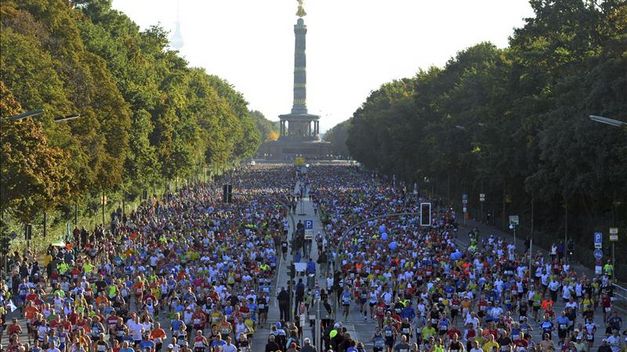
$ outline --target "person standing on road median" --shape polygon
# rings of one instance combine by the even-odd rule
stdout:
[[[304,301],[305,289],[305,285],[302,280],[302,278],[299,278],[299,280],[296,286],[295,295],[294,314],[295,318],[298,314],[298,312],[299,304]]]
[[[282,256],[283,260],[285,260],[287,255],[288,249],[289,244],[288,243],[287,238],[284,238],[281,243],[281,248]]]
[[[285,287],[282,287],[280,292],[277,297],[278,302],[279,304],[280,316],[280,320],[288,320],[289,308],[289,295],[287,291],[286,292]]]

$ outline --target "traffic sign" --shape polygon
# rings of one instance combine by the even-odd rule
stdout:
[[[468,195],[464,193],[462,196],[462,202],[464,205],[468,204]]]
[[[610,241],[614,242],[618,241],[618,228],[614,227],[609,229],[609,234],[610,232],[609,239]]]
[[[595,274],[597,275],[601,275],[602,273],[602,266],[600,265],[595,265]]]
[[[602,232],[595,232],[594,235],[594,248],[597,249],[601,249],[602,247],[602,240],[603,236]]]
[[[309,219],[304,221],[305,234],[304,238],[307,240],[309,240],[313,239],[313,220]]]
[[[603,255],[603,251],[600,249],[595,249],[593,253],[593,254],[595,258],[595,259],[600,260],[602,259]]]
[[[480,196],[480,202],[484,202],[485,200],[485,193],[481,193]]]
[[[519,225],[519,216],[517,215],[510,215],[509,217],[509,221],[510,227],[518,227]]]

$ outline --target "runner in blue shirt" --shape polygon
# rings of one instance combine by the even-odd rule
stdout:
[[[568,317],[566,317],[565,312],[562,312],[562,313],[556,320],[557,325],[558,329],[558,336],[561,344],[564,340],[568,332],[570,325],[570,321]]]
[[[540,326],[543,331],[543,335],[548,335],[550,339],[551,338],[554,325],[549,319],[548,317],[545,317],[545,319],[540,325]]]

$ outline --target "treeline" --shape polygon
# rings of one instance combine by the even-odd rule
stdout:
[[[371,94],[350,120],[347,142],[351,155],[367,167],[419,186],[422,191],[433,191],[461,209],[462,194],[468,194],[471,216],[479,218],[479,193],[486,194],[484,219],[490,209],[499,224],[506,225],[508,215],[519,214],[526,233],[540,228],[560,238],[575,238],[587,258],[592,259],[592,231],[603,231],[607,242],[608,227],[627,220],[627,130],[593,122],[587,117],[591,114],[626,120],[627,106],[627,5],[619,0],[596,1],[568,0],[561,1],[531,0],[535,17],[527,19],[523,28],[516,29],[506,50],[483,42],[460,52],[442,68],[433,67],[412,77],[385,84]],[[536,237],[536,241],[548,242],[554,239]]]
[[[334,156],[344,158],[348,157],[350,153],[346,144],[346,141],[348,137],[348,130],[352,121],[346,120],[336,125],[325,133],[323,139],[331,143],[331,151]]]
[[[111,8],[111,0],[4,0],[0,5],[0,107],[2,148],[1,153],[2,180],[1,199],[3,218],[14,218],[24,223],[31,222],[44,211],[62,208],[67,213],[76,204],[97,206],[100,195],[122,194],[131,198],[171,181],[190,179],[204,173],[219,172],[240,160],[254,155],[262,137],[242,95],[223,79],[206,73],[203,69],[190,67],[186,61],[168,47],[167,33],[157,26],[143,31],[124,14]],[[8,118],[25,110],[44,109],[44,115],[19,121],[12,121]],[[79,119],[55,124],[56,118],[80,113]]]
[[[271,121],[265,118],[265,117],[260,111],[254,110],[250,112],[250,114],[254,121],[255,125],[259,132],[263,142],[268,141],[276,141],[279,137],[279,121]]]

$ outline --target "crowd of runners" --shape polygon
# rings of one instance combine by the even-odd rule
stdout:
[[[288,227],[285,205],[290,202],[291,188],[295,182],[292,170],[287,167],[275,168],[255,167],[211,184],[190,186],[145,203],[130,214],[122,214],[121,209],[112,215],[111,229],[99,227],[92,232],[77,228],[64,246],[51,246],[42,261],[29,254],[14,253],[10,259],[10,272],[0,285],[1,312],[0,344],[4,351],[98,352],[163,351],[249,351],[251,338],[257,325],[266,320],[272,280],[279,260],[276,244],[284,240]],[[232,203],[223,203],[221,183],[228,181],[236,187]]]
[[[603,340],[598,351],[618,352],[625,349],[622,317],[613,309],[611,284],[608,275],[590,277],[573,271],[562,255],[533,255],[498,237],[473,231],[460,231],[456,212],[446,207],[433,208],[431,226],[420,226],[420,218],[414,215],[390,215],[408,213],[418,214],[421,199],[392,180],[384,181],[350,168],[328,168],[320,167],[309,173],[316,186],[313,192],[324,218],[326,236],[330,239],[323,255],[327,260],[327,291],[322,294],[326,310],[337,309],[336,320],[324,336],[327,347],[336,351],[360,351],[365,344],[373,345],[373,351],[470,351],[474,352],[545,351],[589,351],[597,339]],[[351,336],[348,343],[342,335],[341,321],[349,318],[349,311],[358,310],[362,319],[376,324],[375,335],[357,342]],[[600,327],[594,321],[594,316],[603,315]]]
[[[462,352],[588,351],[599,344],[598,352],[624,352],[623,319],[613,307],[610,279],[607,275],[589,277],[572,269],[562,256],[532,254],[492,235],[459,229],[457,215],[450,207],[433,207],[431,226],[422,226],[416,215],[391,215],[418,212],[421,199],[393,181],[381,179],[349,166],[315,166],[299,177],[293,167],[256,166],[211,184],[188,186],[177,192],[147,202],[129,214],[113,213],[111,226],[90,232],[78,228],[63,247],[51,246],[43,261],[27,253],[12,255],[10,274],[0,285],[0,344],[5,351],[89,352],[190,351],[262,351],[264,346],[252,346],[252,336],[261,327],[272,327],[265,348],[265,352],[315,352],[314,344],[332,352],[393,351]],[[273,292],[273,282],[280,262],[288,252],[289,211],[296,212],[293,190],[297,182],[305,187],[324,226],[308,246],[306,242],[290,253],[299,259],[317,245],[318,256],[307,260],[305,281],[295,285],[293,297],[288,291]],[[309,310],[318,298],[325,313],[321,342],[302,339],[303,329],[295,317]],[[373,325],[374,336],[350,336],[345,325],[356,319]],[[234,185],[233,203],[223,203],[221,184],[228,181]],[[268,320],[269,306],[281,311],[279,321]]]

